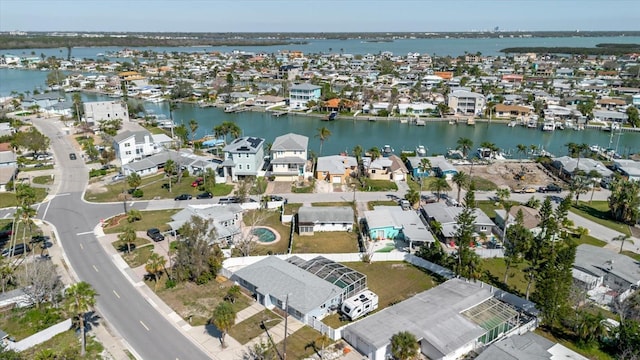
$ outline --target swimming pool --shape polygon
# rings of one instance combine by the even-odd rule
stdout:
[[[267,228],[261,227],[257,228],[254,228],[250,233],[258,237],[260,243],[270,243],[276,240],[276,236],[274,232]]]

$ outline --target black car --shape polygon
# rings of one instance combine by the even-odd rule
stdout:
[[[162,234],[159,229],[155,228],[151,228],[147,230],[147,236],[156,242],[162,241],[166,238]]]
[[[49,236],[41,235],[36,235],[31,237],[30,243],[33,244],[43,242],[45,243],[50,240],[50,238]]]
[[[281,201],[287,204],[288,200],[285,198],[281,196],[275,195],[270,195],[270,201]]]
[[[562,192],[562,188],[556,184],[550,184],[545,187],[540,187],[538,190],[538,192],[544,193],[553,192],[558,193]]]
[[[190,200],[192,199],[192,195],[188,194],[182,194],[175,197],[174,200],[178,201],[179,200]]]
[[[211,199],[213,197],[212,193],[208,192],[202,192],[195,197],[198,199]]]
[[[13,247],[14,248],[10,247],[2,251],[2,256],[4,257],[8,257],[12,256],[21,255],[27,252],[31,251],[31,249],[28,244],[24,244],[20,243],[21,244],[17,244]]]
[[[70,160],[76,160],[77,158],[75,153],[70,153],[69,156]]]
[[[219,204],[227,204],[240,203],[240,198],[236,197],[229,197],[225,198],[221,198],[219,201]]]

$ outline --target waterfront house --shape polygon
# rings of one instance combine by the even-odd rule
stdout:
[[[533,111],[529,108],[524,106],[497,104],[493,111],[493,117],[504,119],[508,119],[529,116]]]
[[[233,244],[237,238],[241,236],[243,209],[239,204],[231,204],[217,205],[191,205],[177,213],[170,218],[173,220],[168,223],[173,232],[178,230],[193,217],[198,217],[206,221],[211,220],[211,226],[207,232],[214,230],[215,238],[208,238],[209,244],[217,244],[221,246],[229,246]]]
[[[300,235],[312,235],[316,232],[352,231],[354,222],[354,213],[353,208],[346,206],[328,206],[316,207],[304,206],[298,209],[298,231]]]
[[[17,163],[17,158],[15,152],[8,150],[0,151],[0,192],[7,191],[6,185],[13,180],[14,180],[18,170]]]
[[[555,360],[560,359],[583,360],[588,360],[588,358],[583,356],[572,350],[558,343],[555,343],[531,331],[524,332],[526,333],[519,332],[502,339],[490,345],[477,356],[474,360],[514,360],[518,359],[539,360]]]
[[[136,160],[149,156],[162,151],[162,147],[158,146],[153,142],[153,138],[151,134],[148,130],[144,129],[145,130],[132,131],[126,130],[113,137],[113,147],[115,150],[117,159],[124,165]]]
[[[224,177],[233,182],[237,181],[246,177],[256,177],[263,173],[262,169],[264,164],[264,139],[255,137],[242,137],[235,140],[223,148],[225,158],[222,164],[224,171]]]
[[[523,226],[536,235],[539,233],[540,218],[539,211],[536,209],[521,205],[517,205],[510,208],[508,221],[505,225],[506,217],[506,211],[502,209],[495,209],[496,216],[494,220],[497,227],[497,232],[502,233],[510,226],[516,223],[516,218],[519,211],[522,211],[523,219]]]
[[[578,163],[578,158],[572,158],[568,156],[552,158],[551,166],[558,170],[559,176],[565,179],[569,179],[577,172],[582,172],[585,174],[595,171],[599,173],[601,178],[608,178],[612,176],[613,172],[606,167],[603,163],[595,159],[583,157]]]
[[[415,211],[409,210],[404,210],[398,206],[375,206],[373,210],[365,211],[364,216],[366,223],[366,233],[372,241],[387,240],[398,240],[406,242],[410,248],[414,245],[429,245],[435,242],[435,239],[422,220]]]
[[[640,110],[640,93],[638,94],[636,94],[632,95],[632,102],[631,104],[636,107],[636,108]]]
[[[97,102],[86,102],[83,104],[84,110],[84,116],[86,123],[92,124],[104,121],[120,119],[124,122],[128,122],[129,118],[128,109],[126,103],[119,101],[99,101]]]
[[[438,177],[445,177],[446,179],[450,179],[459,172],[457,170],[449,160],[442,155],[437,156],[433,156],[429,157],[425,157],[430,160],[432,168],[432,174]]]
[[[421,216],[430,224],[437,222],[441,225],[441,237],[447,245],[451,246],[455,243],[455,239],[458,227],[457,218],[463,210],[463,207],[449,206],[441,202],[427,204],[422,205],[420,209]],[[494,222],[481,210],[475,207],[474,212],[475,217],[474,226],[474,237],[478,240],[483,237],[489,237],[492,233],[495,226]]]
[[[419,178],[431,176],[435,174],[433,167],[424,169],[421,169],[421,165],[422,159],[429,159],[433,157],[411,156],[413,157],[407,157],[406,166],[413,179],[419,179]]]
[[[634,292],[640,285],[640,268],[634,259],[605,248],[584,244],[577,246],[575,259],[572,271],[573,275],[574,283],[587,292],[587,295],[593,300],[602,305],[611,305],[616,301],[622,301]]]
[[[484,95],[466,90],[453,90],[448,97],[448,106],[456,112],[457,114],[474,116],[475,115],[482,115],[482,111],[485,105],[485,99]]]
[[[271,170],[270,175],[275,177],[275,180],[288,181],[293,181],[305,176],[305,169],[307,162],[308,137],[298,134],[291,133],[279,136],[274,141],[270,150],[270,159]]]
[[[367,168],[368,177],[374,180],[385,180],[402,181],[406,180],[406,176],[409,172],[399,156],[393,155],[386,157],[380,157],[370,162],[369,166]]]
[[[36,106],[43,110],[47,109],[56,104],[62,99],[63,100],[64,96],[60,96],[57,92],[49,92],[51,93],[37,94],[32,96],[21,101],[21,105],[23,109],[28,109],[32,107]]]
[[[639,161],[624,159],[619,159],[614,162],[615,171],[616,170],[622,175],[626,177],[630,180],[636,181],[640,181],[640,163]]]
[[[343,155],[332,155],[330,156],[319,157],[317,160],[315,178],[318,180],[322,180],[334,184],[346,184],[348,179],[358,171],[358,164],[355,157]]]
[[[269,256],[261,260],[246,266],[234,272],[231,278],[254,295],[258,303],[269,309],[277,308],[288,313],[298,320],[307,323],[313,318],[321,319],[330,314],[332,310],[337,308],[345,297],[342,288],[293,263],[281,259],[275,256]],[[305,264],[304,260],[297,258],[291,260]]]
[[[289,95],[289,108],[296,110],[303,110],[308,108],[307,104],[311,101],[319,101],[321,97],[321,87],[319,86],[308,83],[303,83],[301,84],[295,84],[290,88]]]

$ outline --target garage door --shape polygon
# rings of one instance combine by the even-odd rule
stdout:
[[[341,177],[337,176],[334,176],[332,179],[332,183],[336,184],[340,184],[342,181],[341,182]]]

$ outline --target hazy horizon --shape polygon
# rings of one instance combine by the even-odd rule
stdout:
[[[467,32],[490,31],[497,27],[502,31],[639,31],[640,1],[628,0],[537,0],[457,0],[453,1],[417,0],[384,1],[380,0],[326,0],[321,2],[306,0],[288,0],[260,1],[252,0],[220,1],[188,0],[183,1],[165,0],[152,1],[136,0],[83,0],[0,0],[0,32],[17,30],[39,32],[191,32],[210,33],[229,32],[234,33],[257,32],[267,33],[288,32],[308,33],[369,32]]]

